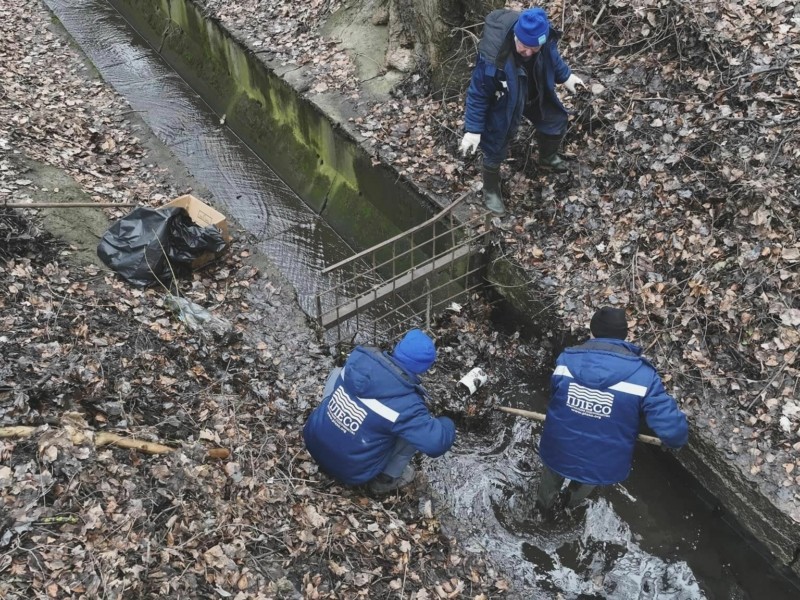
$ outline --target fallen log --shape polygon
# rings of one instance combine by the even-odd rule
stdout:
[[[501,406],[497,406],[496,408],[501,411],[518,416],[521,416],[532,420],[545,421],[546,418],[546,414],[516,408]],[[661,446],[662,442],[660,438],[643,434],[640,434],[636,437],[639,441],[653,445]]]

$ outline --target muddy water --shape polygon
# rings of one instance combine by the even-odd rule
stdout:
[[[638,450],[633,474],[625,485],[606,490],[575,514],[548,524],[536,519],[531,510],[540,465],[536,456],[537,424],[500,415],[482,432],[465,427],[453,451],[441,459],[424,463],[443,522],[472,549],[489,551],[494,562],[512,576],[518,598],[711,599],[800,598],[800,593],[783,580],[713,512],[713,504],[705,503],[665,454],[644,447]],[[350,255],[353,251],[217,118],[200,97],[149,48],[103,0],[45,0],[98,69],[190,171],[193,177],[213,194],[215,202],[245,230],[259,250],[270,258],[296,288],[302,308],[313,314],[313,296],[322,284],[319,270]],[[503,404],[541,410],[545,402],[540,383],[527,381],[526,370],[509,365],[505,373],[494,374],[493,392]]]
[[[694,599],[725,600],[800,599],[800,590],[773,569],[731,525],[723,521],[712,498],[705,497],[700,485],[686,475],[669,452],[642,444],[637,448],[630,478],[622,484],[595,492],[585,506],[551,520],[542,519],[533,507],[541,465],[538,456],[540,423],[500,413],[492,418],[492,425],[461,423],[460,436],[452,452],[439,459],[424,461],[424,468],[432,487],[433,505],[439,507],[445,527],[456,535],[466,547],[500,557],[522,598],[629,599],[689,600]],[[500,405],[544,412],[547,400],[545,381],[530,381],[531,369],[512,364],[493,374],[482,393],[495,395]]]

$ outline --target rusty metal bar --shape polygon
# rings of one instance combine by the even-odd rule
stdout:
[[[468,256],[470,252],[469,246],[463,246],[433,259],[411,270],[387,283],[375,288],[348,302],[336,308],[336,317],[331,317],[329,312],[322,316],[323,327],[327,328],[338,323],[357,312],[362,301],[370,304],[405,286],[412,282],[419,280],[442,267],[447,265],[450,261]]]
[[[320,292],[323,296],[362,279],[366,279],[365,274],[361,273],[353,276],[340,282],[334,286]],[[472,244],[482,237],[486,236],[486,231],[470,238],[465,238],[450,248],[450,250],[466,245]],[[396,261],[388,260],[377,266],[382,267],[391,264],[394,268]],[[384,281],[377,272],[370,270],[369,273],[374,274],[374,279],[378,281]],[[404,257],[409,254],[410,250],[406,250],[397,255],[397,257]],[[397,276],[395,271],[392,276]]]
[[[424,262],[420,265],[405,272],[402,276],[393,278],[389,282],[385,282],[381,284],[374,284],[370,289],[365,292],[361,292],[359,298],[368,298],[377,289],[381,289],[385,288],[387,284],[392,286],[391,292],[394,293],[399,289],[410,283],[419,279],[426,275],[462,258],[470,253],[471,243],[468,239],[457,245],[438,257],[431,258]],[[337,304],[331,307],[328,311],[351,304],[352,300],[348,299],[342,304]],[[424,269],[416,276],[409,279],[407,273],[412,273],[420,269]],[[386,292],[374,298],[371,302],[373,302],[390,292]],[[443,257],[451,257],[446,261],[437,260]],[[433,271],[428,268],[434,263]],[[337,287],[332,289],[337,291],[341,288]]]
[[[461,202],[473,192],[465,192],[450,204],[428,220],[412,228],[359,253],[323,269],[322,273],[326,274],[344,265],[357,260],[388,245],[406,237],[430,225],[439,220],[445,215],[461,203]]]
[[[375,259],[378,254],[373,254],[372,268],[368,271],[379,276],[379,269],[389,266],[393,267],[393,276],[397,275],[394,270],[398,258],[404,258],[413,253],[414,247],[402,251],[398,254],[396,251],[396,245],[393,245],[393,257],[381,263],[375,263]],[[365,273],[359,273],[349,278],[337,283],[335,287],[342,287],[363,277]],[[466,227],[480,220],[476,218],[460,225],[454,230],[462,229],[466,230]],[[471,236],[470,240],[476,240],[486,235],[488,230]],[[452,235],[450,231],[436,235],[437,239],[448,235]],[[338,265],[343,266],[347,264],[346,261],[341,261]],[[330,288],[320,293],[325,294],[334,288]],[[331,267],[322,272],[325,273],[330,272]],[[366,256],[361,256],[362,260]]]
[[[471,257],[489,246],[490,216],[481,212],[459,223],[452,210],[470,196],[468,191],[428,220],[405,232],[324,269],[322,274],[333,275],[330,289],[317,293],[316,304],[318,321],[324,331],[336,327],[339,341],[343,328],[351,334],[355,324],[355,337],[361,335],[362,317],[367,316],[374,344],[381,338],[394,339],[404,332],[398,328],[409,322],[430,328],[437,310],[458,298],[469,300],[471,292],[481,286],[483,282],[472,277],[483,269],[484,262]],[[334,306],[327,308],[332,294]],[[411,265],[399,270],[400,264]],[[403,243],[403,249],[398,249],[398,243]],[[380,323],[385,324],[379,332]]]
[[[2,202],[0,207],[13,208],[122,208],[137,207],[142,205],[135,203],[108,203],[86,202],[67,202],[63,203],[55,202],[24,203],[18,202],[13,203],[9,202]]]
[[[393,314],[400,311],[405,308],[408,308],[417,313],[420,311],[414,311],[412,304],[420,298],[416,297],[396,305],[394,309],[390,310],[385,314]],[[451,299],[464,295],[465,291],[471,290],[481,286],[481,283],[470,286],[468,285],[443,300],[436,302],[437,306]],[[452,285],[456,285],[460,278],[457,280],[451,280],[440,284],[430,290],[432,294],[444,289]],[[482,270],[479,268],[472,269],[466,272],[465,275],[472,275]]]
[[[445,298],[440,300],[433,304],[433,308],[440,306],[454,299],[465,295],[472,290],[482,287],[480,283],[465,288]],[[378,320],[381,320],[398,313],[404,308],[408,308],[413,311],[412,303],[418,299],[412,299],[384,313]],[[434,292],[447,286],[445,285],[441,285],[430,291]],[[415,310],[412,316],[417,316],[421,313]]]

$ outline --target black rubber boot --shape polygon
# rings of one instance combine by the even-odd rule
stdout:
[[[499,167],[483,167],[483,195],[486,208],[496,215],[501,216],[506,212],[502,197]]]
[[[536,136],[539,150],[539,166],[547,168],[557,172],[566,172],[569,170],[566,162],[558,154],[564,135],[555,135],[541,134],[537,132]]]

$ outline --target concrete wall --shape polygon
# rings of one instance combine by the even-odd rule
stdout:
[[[800,577],[800,525],[776,505],[769,492],[746,477],[741,466],[732,462],[724,451],[724,441],[714,437],[712,433],[691,427],[689,444],[675,455],[679,462],[718,503],[720,509],[727,513],[727,520],[733,523],[771,555],[777,568]],[[550,331],[558,318],[547,307],[549,303],[545,295],[537,292],[530,282],[531,274],[504,257],[491,262],[487,277],[493,286],[514,308],[519,320],[535,331]]]
[[[110,1],[211,106],[240,137],[305,201],[324,217],[342,237],[358,248],[369,247],[421,222],[440,208],[434,199],[425,197],[406,182],[399,181],[396,171],[385,166],[373,166],[371,158],[353,132],[344,130],[342,123],[318,106],[217,23],[206,18],[191,0],[112,0]]]

